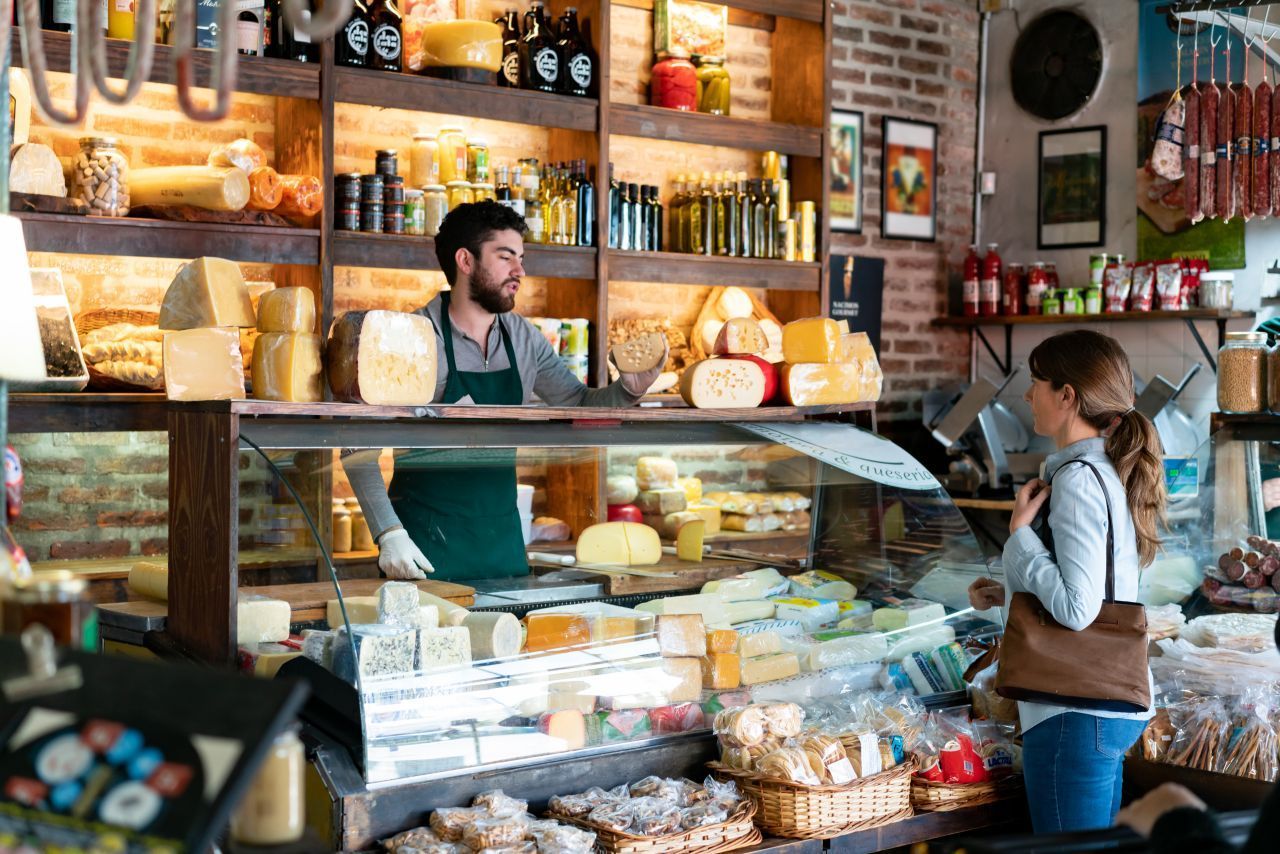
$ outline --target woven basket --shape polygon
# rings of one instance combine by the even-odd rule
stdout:
[[[827,839],[892,823],[913,816],[910,798],[911,778],[917,767],[912,759],[894,768],[844,785],[808,786],[762,777],[714,763],[710,765],[717,773],[733,778],[757,807],[756,823],[769,835],[805,839]]]
[[[550,811],[548,815],[562,822],[573,824],[596,833],[596,851],[606,854],[696,854],[720,854],[759,844],[764,839],[752,821],[757,811],[754,802],[748,799],[743,801],[726,822],[697,828],[683,833],[656,837],[639,836],[606,828],[582,818],[564,816]]]
[[[88,333],[101,328],[119,323],[128,323],[138,326],[155,326],[158,322],[158,312],[135,309],[101,309],[82,313],[75,321],[78,334],[82,342]],[[97,371],[91,363],[88,367],[90,389],[108,392],[154,392],[163,389],[163,383],[157,388],[128,383]]]
[[[913,808],[921,812],[945,812],[973,807],[1013,797],[1022,790],[1022,775],[1011,774],[997,780],[964,784],[939,782],[912,777],[910,797]]]

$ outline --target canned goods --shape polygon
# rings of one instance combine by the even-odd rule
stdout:
[[[389,212],[384,214],[383,227],[383,233],[388,234],[403,234],[405,226],[405,218],[403,212]]]
[[[1091,254],[1089,259],[1090,267],[1090,284],[1094,287],[1101,287],[1103,283],[1104,271],[1108,263],[1108,255],[1104,253],[1099,254]]]
[[[584,318],[567,318],[561,320],[560,355],[585,358],[589,352],[589,320]]]
[[[403,204],[405,191],[403,180],[400,176],[388,176],[384,185],[383,200],[384,204]]]
[[[341,207],[336,210],[335,221],[335,229],[347,231],[359,231],[361,228],[361,211],[359,206],[352,205]]]
[[[588,380],[588,356],[561,356],[562,362],[579,381],[585,384]]]
[[[398,174],[398,154],[397,150],[377,150],[375,156],[376,172],[383,175],[394,175]]]
[[[349,201],[358,203],[361,199],[361,173],[347,173],[335,176],[335,198],[340,206],[343,201]]]
[[[361,209],[361,231],[367,233],[381,233],[383,230],[384,218],[384,212],[382,204],[364,204]]]
[[[374,203],[381,204],[383,200],[384,186],[384,176],[381,174],[367,174],[361,176],[361,186],[362,190],[361,197],[362,202],[367,204]]]

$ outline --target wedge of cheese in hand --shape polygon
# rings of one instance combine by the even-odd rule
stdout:
[[[666,350],[666,335],[661,332],[652,332],[638,338],[615,345],[611,351],[618,370],[624,373],[643,373],[651,370],[663,363]]]
[[[254,341],[251,369],[253,394],[256,399],[301,402],[317,402],[323,400],[322,385],[321,338],[318,334],[279,332],[269,332],[258,335]]]
[[[693,364],[686,369],[681,381],[680,392],[686,403],[695,408],[756,408],[763,402],[766,384],[765,377],[759,366],[750,361],[731,359],[708,359]]]
[[[631,522],[607,522],[589,526],[580,534],[576,546],[576,558],[579,563],[625,565],[652,565],[658,563],[661,557],[661,542],[657,531],[643,524]]]
[[[429,319],[419,314],[375,310],[348,312],[335,321],[327,349],[327,370],[330,386],[336,400],[381,405],[424,405],[431,402],[436,392],[437,347],[434,329]]]
[[[182,330],[203,327],[255,327],[256,321],[251,296],[238,265],[231,261],[213,257],[201,257],[191,261],[180,269],[166,290],[159,313],[158,325],[161,330]]]
[[[785,361],[789,363],[804,363],[808,362],[827,363],[839,361],[841,352],[840,345],[841,330],[838,324],[830,318],[815,317],[797,320],[786,324],[783,328],[783,352]]]
[[[245,397],[244,365],[240,350],[240,337],[236,328],[198,328],[166,333],[163,345],[163,365],[166,395],[169,400],[182,401],[241,399]]]

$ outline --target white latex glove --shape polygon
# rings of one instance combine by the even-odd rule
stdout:
[[[659,375],[664,369],[669,357],[669,342],[664,341],[664,347],[663,356],[656,366],[648,371],[632,373],[619,371],[621,381],[625,389],[634,396],[643,396],[654,383]]]
[[[434,573],[434,568],[422,551],[414,544],[407,531],[402,528],[388,532],[381,537],[378,544],[380,551],[378,562],[379,567],[389,578],[400,580],[425,579],[427,573]]]

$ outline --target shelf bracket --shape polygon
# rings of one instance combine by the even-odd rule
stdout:
[[[1217,366],[1215,357],[1206,344],[1199,332],[1193,319],[1188,318],[1183,320],[1201,351],[1205,362],[1213,372],[1217,374]],[[1225,335],[1226,319],[1220,319],[1216,321],[1218,329],[1218,337],[1220,347]]]
[[[1008,376],[1012,360],[1011,355],[1011,344],[1012,330],[1011,326],[1005,325],[1005,356],[1003,360],[999,356],[981,328],[977,326],[972,327],[971,331],[982,343],[1000,371],[1002,376]]]

